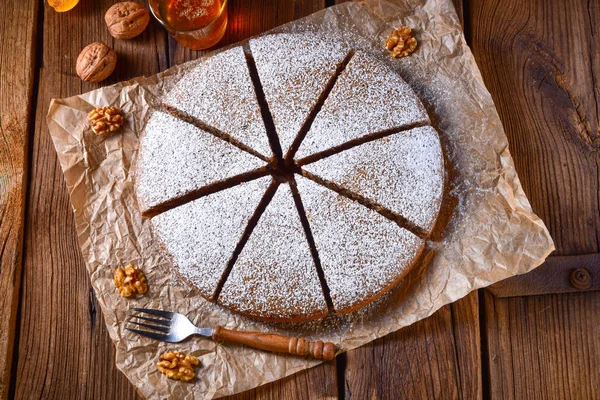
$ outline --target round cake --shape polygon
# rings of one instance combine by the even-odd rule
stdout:
[[[402,78],[373,57],[337,41],[306,34],[280,34],[261,37],[212,56],[185,73],[171,91],[165,95],[162,109],[154,111],[144,130],[136,162],[135,190],[142,215],[151,218],[154,233],[174,270],[203,297],[246,316],[263,320],[293,322],[320,318],[331,313],[345,314],[368,304],[395,286],[414,265],[433,229],[440,209],[444,186],[443,152],[437,135],[420,100]]]

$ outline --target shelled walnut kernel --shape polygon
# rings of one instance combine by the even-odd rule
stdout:
[[[129,264],[124,269],[120,267],[115,271],[114,278],[114,283],[118,291],[124,297],[131,297],[136,294],[143,294],[147,292],[148,288],[145,276],[140,269]]]
[[[172,379],[188,382],[195,378],[194,366],[198,366],[200,362],[194,355],[186,355],[180,352],[166,352],[160,356],[160,360],[157,365],[158,370],[169,378]]]
[[[98,135],[106,135],[114,132],[120,128],[124,122],[124,118],[120,109],[110,106],[105,107],[100,107],[93,110],[88,114],[88,119],[94,133]]]
[[[411,28],[405,26],[401,26],[390,34],[387,38],[385,43],[387,50],[391,51],[391,56],[395,58],[399,58],[410,55],[417,47],[417,42],[415,38],[411,36],[412,31]]]

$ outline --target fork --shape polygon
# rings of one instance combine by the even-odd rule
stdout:
[[[173,343],[178,343],[191,336],[196,335],[211,339],[217,342],[227,341],[244,345],[263,350],[303,356],[308,355],[320,360],[330,360],[336,357],[337,349],[332,342],[312,341],[303,338],[291,337],[270,333],[230,330],[217,325],[213,328],[196,326],[183,314],[155,309],[131,308],[130,310],[141,314],[130,313],[127,323],[153,330],[151,331],[127,327],[127,330],[152,339]],[[135,318],[145,322],[134,321]]]

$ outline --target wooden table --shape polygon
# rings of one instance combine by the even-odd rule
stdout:
[[[121,58],[116,72],[103,84],[110,84],[140,75],[150,75],[203,54],[179,47],[154,20],[143,36],[131,41],[113,41],[104,26],[103,13],[115,0],[83,0],[72,12],[57,14],[41,0],[3,0],[0,9],[0,398],[136,398],[136,391],[114,365],[114,349],[105,328],[78,246],[70,203],[45,120],[51,98],[65,97],[93,90],[98,85],[81,82],[74,72],[75,59],[84,46],[99,39],[113,45]],[[329,363],[237,396],[243,398],[303,399],[308,398],[374,399],[417,398],[600,398],[600,291],[498,299],[484,289],[438,311],[434,316],[346,354]],[[546,222],[557,245],[557,256],[600,252],[600,30],[600,4],[586,0],[454,0],[463,19],[466,36],[503,121],[521,181],[536,213]],[[334,0],[229,0],[230,24],[221,45],[232,43],[332,5]]]

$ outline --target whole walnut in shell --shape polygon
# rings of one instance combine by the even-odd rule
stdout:
[[[142,4],[134,2],[122,2],[115,4],[109,8],[105,15],[105,21],[111,35],[117,39],[131,39],[142,33],[148,25],[150,18],[148,9]]]
[[[77,60],[76,69],[77,73],[82,80],[90,82],[99,82],[107,78],[115,70],[117,59],[117,55],[112,49],[102,42],[95,42],[85,47],[79,55]]]

